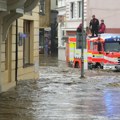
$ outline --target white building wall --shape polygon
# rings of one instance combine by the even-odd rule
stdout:
[[[87,2],[88,6],[87,13],[87,22],[88,24],[90,20],[92,15],[95,14],[96,16],[96,18],[100,19],[98,20],[104,19],[105,23],[107,28],[120,28],[120,22],[119,24],[120,18],[120,0],[88,0]]]
[[[62,41],[63,33],[63,29],[65,26],[64,22],[65,18],[66,14],[66,0],[58,0],[58,9],[57,7],[58,12],[58,16],[59,20],[62,15],[62,20],[64,17],[64,20],[63,21],[59,21],[58,19],[59,24],[58,22],[58,59],[64,61],[66,60],[65,53],[65,44],[63,40]]]
[[[105,23],[107,28],[119,28],[120,30],[120,22],[119,24],[120,18],[120,0],[84,0],[84,28],[88,27],[89,25],[90,20],[92,19],[92,15],[95,14],[96,18],[100,19],[98,20],[104,19]],[[64,1],[65,6],[64,9],[61,10],[62,12],[61,11],[62,15],[65,11],[65,20],[64,25],[65,23],[64,27],[61,27],[61,29],[64,29],[66,31],[76,31],[76,29],[78,26],[82,21],[82,17],[80,18],[78,18],[78,7],[77,5],[78,1],[83,1],[81,0],[66,0],[66,2],[63,0],[61,0],[57,0],[62,2],[60,3],[57,4],[59,4],[59,8],[61,8],[63,3],[62,3]],[[73,2],[75,3],[74,18],[71,19],[70,5],[72,1]],[[57,38],[59,39],[59,44],[61,40],[61,39]],[[60,34],[61,38],[62,37],[61,35],[63,34]],[[60,12],[59,10],[59,12],[58,15]],[[60,44],[59,45],[60,47]]]
[[[119,25],[120,17],[120,0],[115,0],[117,1],[111,0],[84,0],[84,15],[85,23],[85,27],[89,26],[89,23],[91,19],[93,14],[97,15],[96,16],[99,20],[104,19],[105,23],[108,28],[120,28],[120,23]],[[82,18],[78,18],[77,3],[78,1],[82,1],[80,0],[66,0],[66,27],[67,31],[68,29],[72,31],[72,30],[76,30],[76,28],[82,20]],[[76,18],[72,19],[70,17],[70,3],[73,2],[75,3],[75,12],[73,13],[75,13],[74,17]]]
[[[60,47],[58,51],[58,60],[65,61],[66,61],[66,53],[65,55],[66,51],[66,48],[64,47]]]
[[[61,7],[65,6],[66,2],[66,0],[58,0],[58,8]]]
[[[79,19],[78,14],[78,2],[81,1],[82,3],[82,0],[67,0],[66,7],[66,29],[72,31],[76,31],[76,29],[81,22],[82,22],[82,15]],[[85,24],[84,22],[86,28],[86,21],[87,13],[86,15],[87,11],[86,13],[87,9],[87,0],[84,0],[84,14]],[[70,8],[71,10],[70,5],[72,2],[75,4],[74,14],[74,18],[71,18],[71,14],[70,10]]]
[[[60,27],[62,28],[59,27],[58,32],[58,41],[59,45],[57,46],[59,46],[58,51],[58,59],[61,60],[61,59],[64,60],[62,59],[66,60],[66,56],[65,54],[62,56],[64,50],[64,54],[66,52],[65,49],[66,45],[65,47],[65,43],[63,47],[62,47],[61,43],[64,41],[61,40],[62,36],[62,32],[63,30],[66,34],[66,31],[76,31],[76,29],[78,26],[82,21],[82,17],[79,18],[78,15],[78,1],[81,1],[82,3],[82,0],[66,0],[66,3],[65,0],[64,1],[64,4],[62,2],[62,0],[59,4],[58,2],[59,9],[60,8],[64,7],[61,5],[64,5],[65,5],[64,9],[61,9],[58,14],[61,15],[61,12],[63,15],[63,11],[65,16],[64,26]],[[74,18],[71,18],[71,3],[74,3]],[[83,7],[85,7],[85,11],[86,10],[86,6]],[[85,4],[86,4],[86,0],[85,0]],[[85,18],[86,16],[86,15],[85,13]],[[84,12],[86,13],[86,11]],[[85,24],[86,26],[86,23]]]
[[[57,3],[56,2],[58,1],[54,0],[51,0],[51,10],[55,10],[57,7]]]

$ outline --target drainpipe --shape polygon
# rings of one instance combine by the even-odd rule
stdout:
[[[15,78],[16,84],[17,86],[18,78],[17,80],[18,70],[18,43],[17,45],[18,41],[18,20],[16,18],[16,47],[15,60],[16,61],[15,64]]]

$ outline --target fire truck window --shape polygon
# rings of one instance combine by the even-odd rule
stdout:
[[[102,51],[102,43],[100,42],[98,42],[98,51]]]
[[[90,42],[90,50],[93,50],[93,42]]]
[[[97,42],[94,42],[94,45],[97,45]]]
[[[98,51],[98,46],[97,42],[94,42],[94,43],[93,47],[94,51]]]

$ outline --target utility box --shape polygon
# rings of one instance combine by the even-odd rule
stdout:
[[[81,49],[82,47],[82,38],[83,40],[83,47],[85,50],[86,46],[86,35],[87,34],[83,33],[83,39],[82,37],[82,33],[77,32],[76,35],[76,47],[77,49]]]

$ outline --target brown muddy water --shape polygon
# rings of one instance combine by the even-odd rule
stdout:
[[[85,71],[85,78],[80,80],[80,71],[81,70],[67,67],[65,63],[61,61],[58,61],[56,57],[49,57],[45,60],[41,58],[39,69],[40,78],[37,81],[33,80],[29,80],[19,81],[17,87],[13,88],[7,92],[0,94],[0,120],[120,120],[120,74],[119,72],[94,70]]]

